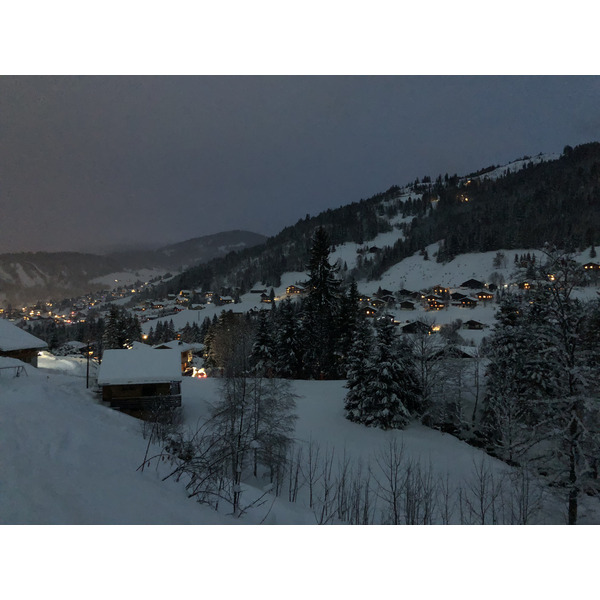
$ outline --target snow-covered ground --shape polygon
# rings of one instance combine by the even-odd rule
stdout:
[[[0,524],[314,524],[318,518],[308,506],[305,489],[297,503],[287,503],[284,493],[278,499],[268,493],[266,505],[250,510],[240,519],[235,520],[224,510],[218,513],[187,498],[183,484],[170,480],[162,481],[169,465],[157,462],[139,471],[148,442],[143,439],[141,421],[105,407],[93,392],[85,388],[85,363],[80,359],[52,358],[45,353],[40,359],[40,369],[26,366],[27,375],[15,377],[7,371],[0,372]],[[451,436],[414,423],[403,431],[381,431],[349,422],[343,415],[344,386],[340,381],[297,381],[292,384],[297,397],[296,441],[306,449],[310,443],[319,448],[322,456],[333,452],[335,469],[344,456],[354,465],[372,465],[394,439],[403,448],[406,459],[418,462],[435,476],[447,477],[453,485],[464,485],[473,475],[473,469],[484,461],[487,469],[498,478],[511,468]],[[184,424],[193,432],[206,417],[219,395],[220,380],[184,378],[182,389]],[[261,495],[268,480],[246,481],[241,499],[248,504]],[[550,501],[541,520],[560,523],[562,506]],[[597,509],[583,502],[582,522],[597,522]],[[19,363],[13,359],[2,359],[2,367]]]

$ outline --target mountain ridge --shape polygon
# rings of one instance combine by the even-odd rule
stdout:
[[[155,250],[137,250],[111,253],[105,255],[81,252],[28,252],[0,254],[0,302],[11,303],[24,303],[45,299],[70,297],[105,288],[105,284],[93,281],[121,271],[156,271],[156,273],[184,269],[240,249],[263,243],[268,238],[260,234],[242,230],[232,230],[190,239],[161,247]],[[150,274],[145,273],[139,278]]]

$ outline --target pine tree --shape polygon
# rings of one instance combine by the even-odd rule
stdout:
[[[297,325],[297,315],[291,300],[288,298],[282,302],[277,314],[276,323],[275,346],[275,353],[276,371],[278,376],[286,378],[294,378],[299,375],[301,368],[301,359],[300,352],[298,347],[299,329]]]
[[[337,374],[336,354],[337,336],[337,330],[336,326],[340,305],[338,289],[340,282],[335,276],[338,269],[329,263],[329,237],[321,226],[314,234],[309,263],[308,297],[303,304],[303,312],[302,321],[304,337],[304,368],[307,376],[318,378],[331,377]]]
[[[370,370],[370,376],[367,385],[367,398],[366,405],[363,411],[365,425],[374,426],[384,429],[397,428],[404,428],[410,420],[410,414],[404,402],[407,398],[406,390],[412,387],[409,376],[398,359],[395,346],[395,329],[393,323],[387,319],[379,319],[376,323],[376,349],[373,363]]]
[[[265,311],[261,311],[258,316],[258,321],[256,325],[256,330],[255,339],[252,348],[250,360],[251,368],[254,375],[258,377],[273,377],[275,368],[275,344],[270,319]]]
[[[347,363],[347,380],[346,387],[348,391],[345,398],[345,410],[346,418],[355,422],[363,422],[365,414],[365,407],[368,402],[368,382],[373,373],[373,353],[374,339],[371,326],[365,319],[357,323],[354,341],[349,353]]]

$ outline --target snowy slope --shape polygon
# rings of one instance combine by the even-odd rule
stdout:
[[[52,361],[45,357],[43,370],[26,367],[28,375],[16,378],[4,373],[0,378],[0,523],[5,524],[161,524],[258,524],[311,524],[316,522],[314,511],[309,510],[305,487],[297,503],[289,504],[283,494],[279,499],[267,493],[265,505],[248,511],[240,520],[233,520],[224,509],[218,513],[187,498],[182,482],[160,481],[168,472],[168,464],[154,464],[142,472],[138,470],[146,449],[139,421],[101,405],[93,394],[85,388],[85,366],[82,361],[63,358]],[[472,479],[474,466],[484,461],[491,473],[499,478],[509,467],[451,436],[415,424],[402,431],[384,431],[364,427],[345,420],[343,413],[344,382],[295,381],[292,386],[297,396],[296,442],[306,449],[311,441],[323,454],[334,452],[334,474],[344,454],[355,468],[358,463],[375,465],[377,457],[394,438],[404,449],[406,459],[417,461],[424,467],[430,465],[435,476],[447,477],[453,486],[463,485]],[[216,379],[201,380],[184,378],[182,390],[185,425],[192,431],[208,416],[211,404],[218,398],[220,381]],[[263,494],[261,490],[268,480],[245,481],[241,502],[249,504]],[[549,522],[561,522],[560,507],[551,501],[544,517]],[[582,514],[582,522],[598,522],[597,512],[588,510]]]

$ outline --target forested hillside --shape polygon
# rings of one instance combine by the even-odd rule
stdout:
[[[268,286],[277,286],[284,272],[306,270],[312,236],[319,226],[326,230],[334,246],[347,242],[366,244],[379,234],[397,229],[399,235],[394,243],[378,249],[361,268],[347,274],[348,278],[378,279],[387,268],[431,244],[440,242],[437,261],[448,261],[459,253],[480,252],[501,249],[541,247],[547,242],[568,250],[575,250],[595,244],[600,227],[600,143],[591,143],[572,148],[567,146],[558,160],[524,157],[499,173],[496,167],[485,168],[465,177],[442,175],[433,178],[426,176],[403,187],[393,186],[385,192],[312,217],[308,215],[259,246],[228,255],[187,271],[170,281],[160,292],[172,292],[191,287],[246,292],[259,281]]]

